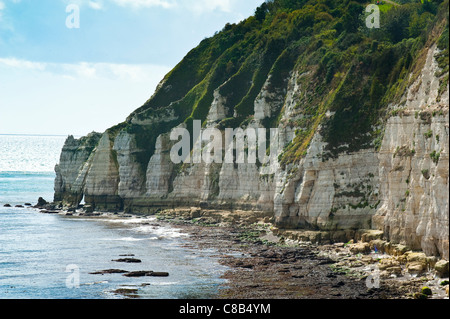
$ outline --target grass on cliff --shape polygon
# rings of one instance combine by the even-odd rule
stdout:
[[[286,97],[288,81],[295,73],[299,75],[300,95],[295,97],[297,117],[280,124],[283,105],[262,123],[271,127],[282,125],[299,128],[296,137],[285,149],[280,158],[282,165],[295,163],[305,156],[314,134],[319,128],[327,145],[322,160],[336,157],[339,153],[356,151],[365,148],[375,147],[381,139],[383,120],[389,103],[398,103],[411,81],[410,74],[417,76],[424,50],[431,42],[437,41],[442,51],[438,58],[442,71],[441,87],[443,91],[448,80],[448,0],[418,1],[398,1],[399,5],[386,5],[381,7],[381,29],[368,29],[365,25],[365,8],[369,1],[333,0],[274,0],[265,2],[257,8],[254,15],[236,24],[228,24],[217,34],[204,40],[185,57],[163,80],[152,97],[140,108],[130,115],[123,128],[136,135],[137,143],[143,150],[137,157],[144,169],[154,150],[154,144],[158,135],[169,131],[172,127],[186,122],[190,128],[193,119],[198,119],[205,123],[216,89],[224,99],[228,117],[221,122],[220,127],[232,127],[245,126],[252,118],[254,111],[254,101],[263,88],[280,96],[283,101]],[[167,118],[167,114],[175,115],[173,120],[140,127],[130,123],[132,119]]]

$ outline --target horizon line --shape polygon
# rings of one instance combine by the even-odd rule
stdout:
[[[71,135],[75,137],[81,136],[83,135],[67,134],[40,134],[22,133],[0,133],[0,136],[40,136],[59,137],[66,137],[71,136]]]

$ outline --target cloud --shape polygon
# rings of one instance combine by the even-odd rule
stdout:
[[[146,7],[155,7],[170,8],[174,6],[174,3],[163,0],[112,0],[112,1],[120,6],[127,7],[139,8]]]
[[[0,58],[0,67],[5,66],[3,67],[8,67],[12,68],[30,70],[41,70],[41,71],[45,70],[46,65],[44,64],[46,63],[33,62],[24,60],[20,60],[15,58]]]
[[[215,11],[219,11],[228,13],[232,12],[234,7],[240,3],[235,0],[97,0],[93,1],[89,0],[70,0],[80,5],[87,5],[91,8],[97,10],[103,9],[107,3],[117,5],[121,7],[136,9],[156,7],[167,9],[171,9],[180,8],[196,14],[202,14]]]
[[[226,12],[228,13],[232,11],[232,7],[233,5],[231,0],[189,0],[186,5],[187,9],[188,9],[197,14],[202,14],[208,12],[219,11]]]
[[[32,71],[42,73],[47,73],[73,80],[82,79],[104,79],[133,82],[147,81],[149,78],[153,78],[157,74],[162,78],[166,73],[170,71],[169,67],[159,65],[143,64],[125,64],[103,63],[90,63],[86,62],[74,63],[48,63],[36,62],[12,58],[0,58],[0,69],[5,68],[20,71]]]
[[[89,1],[88,3],[89,7],[95,10],[99,10],[103,9],[103,4],[99,2]]]
[[[4,2],[0,0],[0,22],[1,20],[3,15],[3,11],[5,7],[5,6]]]

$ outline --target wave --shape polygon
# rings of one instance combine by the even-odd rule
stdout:
[[[109,238],[105,238],[101,240],[110,241],[112,240],[117,241],[126,241],[130,242],[137,241],[141,241],[148,240],[148,238],[143,238],[127,237],[122,237],[113,239]]]
[[[186,237],[189,235],[180,231],[180,230],[167,227],[160,226],[142,225],[132,229],[135,231],[139,233],[151,234],[156,236],[156,239],[170,239],[175,238]]]

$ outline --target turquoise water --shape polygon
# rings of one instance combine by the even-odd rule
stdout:
[[[35,204],[40,196],[52,201],[54,174],[51,170],[56,163],[64,138],[59,137],[11,136],[0,135],[1,170],[0,175],[0,299],[96,299],[127,298],[128,296],[117,292],[118,289],[133,289],[133,295],[148,299],[167,299],[208,298],[214,295],[225,281],[219,277],[227,270],[217,262],[214,251],[190,249],[186,247],[187,235],[169,226],[160,224],[153,218],[99,218],[93,219],[40,213],[32,208],[14,208],[18,204],[30,203]],[[169,272],[169,277],[149,277],[131,278],[118,274],[95,275],[90,273],[106,269],[120,269],[128,271],[136,271],[140,270]],[[130,264],[111,261],[115,259],[124,258],[123,255],[132,255],[143,263]],[[24,153],[23,148],[33,148],[33,144],[36,148]],[[12,204],[12,208],[2,207],[7,203]],[[12,163],[11,171],[5,162]],[[5,152],[10,154],[11,158],[4,156]],[[25,158],[28,153],[32,159]]]

